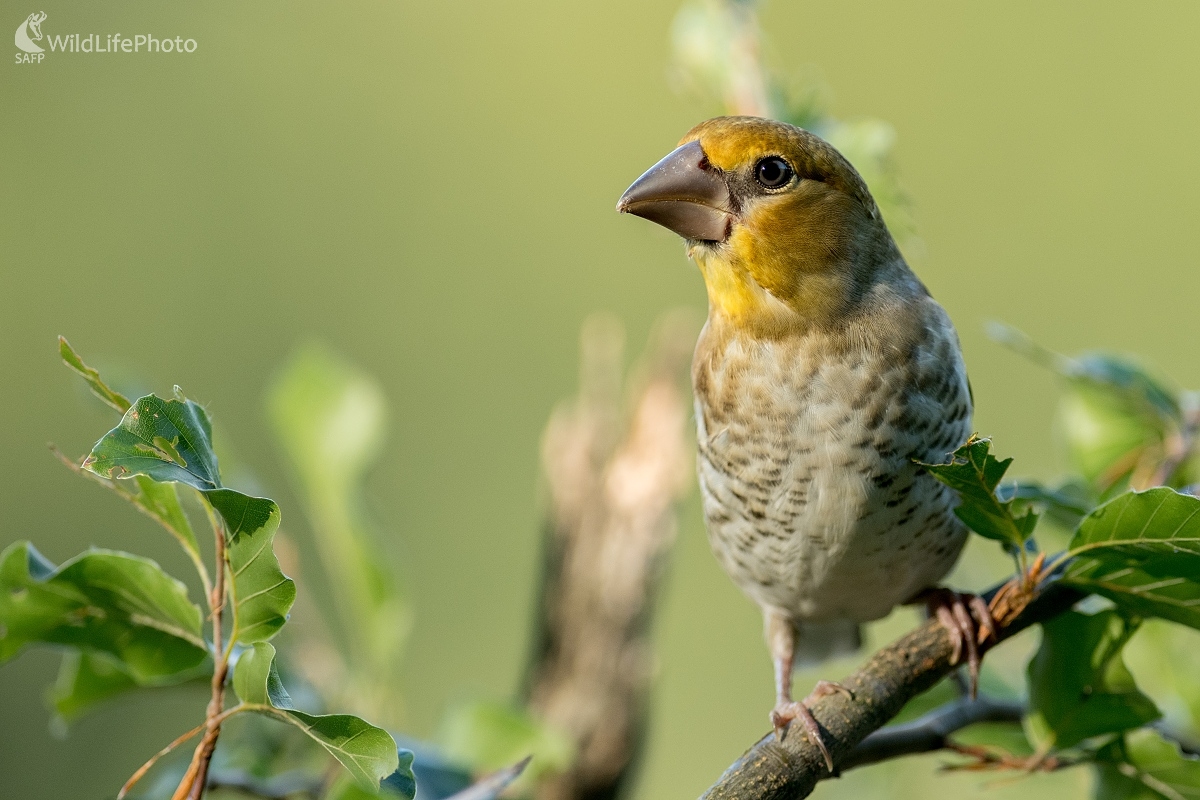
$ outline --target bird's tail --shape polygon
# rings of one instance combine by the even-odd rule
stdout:
[[[815,665],[830,659],[853,654],[859,650],[862,645],[861,627],[859,623],[849,620],[837,620],[830,622],[817,623],[803,622],[797,624],[797,638],[794,663],[796,668],[801,669]]]

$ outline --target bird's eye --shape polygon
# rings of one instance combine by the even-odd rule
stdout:
[[[772,156],[763,159],[756,164],[755,171],[755,177],[762,186],[769,189],[779,188],[788,183],[795,173],[790,165],[780,157]]]

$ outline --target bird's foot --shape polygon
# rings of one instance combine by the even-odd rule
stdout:
[[[818,724],[807,705],[823,697],[840,693],[852,699],[853,695],[850,690],[835,682],[822,680],[817,682],[813,690],[804,701],[798,702],[787,700],[780,700],[770,714],[770,720],[778,739],[782,741],[790,723],[798,719],[803,726],[806,734],[821,752],[829,772],[834,773],[834,763],[830,752],[824,741]]]
[[[950,635],[953,648],[951,664],[960,664],[965,650],[970,678],[970,695],[973,700],[977,696],[979,674],[982,657],[979,647],[990,638],[996,640],[996,626],[991,610],[986,602],[977,595],[956,592],[943,588],[934,588],[922,593],[918,599],[925,602],[930,616],[935,616]]]

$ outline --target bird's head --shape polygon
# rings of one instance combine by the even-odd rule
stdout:
[[[617,209],[661,224],[687,240],[689,254],[702,269],[713,311],[738,321],[767,327],[790,326],[796,319],[817,321],[843,314],[891,263],[908,272],[863,180],[845,158],[817,135],[788,124],[755,117],[719,117],[697,125],[683,138],[679,146],[634,182],[620,199]]]

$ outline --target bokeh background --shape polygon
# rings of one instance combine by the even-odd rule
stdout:
[[[539,545],[538,438],[553,404],[575,390],[579,325],[592,311],[608,310],[624,321],[635,352],[661,311],[680,306],[704,310],[704,288],[673,234],[613,212],[618,194],[707,112],[668,84],[669,32],[678,0],[451,2],[22,4],[3,0],[0,20],[15,27],[33,10],[47,11],[46,34],[140,32],[196,38],[198,52],[186,55],[48,55],[43,64],[1,68],[0,251],[0,546],[29,537],[56,563],[90,544],[147,553],[178,573],[185,562],[148,521],[55,462],[45,443],[79,455],[114,422],[58,363],[53,336],[61,333],[121,385],[163,392],[176,382],[208,407],[240,469],[282,504],[285,530],[304,528],[265,418],[263,397],[273,372],[299,343],[319,339],[380,380],[388,399],[392,427],[368,490],[389,559],[404,577],[416,620],[402,668],[405,730],[433,739],[446,709],[462,699],[510,697],[525,659]],[[768,62],[830,86],[830,108],[840,119],[883,118],[897,131],[896,159],[920,235],[914,266],[958,324],[978,403],[976,423],[1024,475],[1052,478],[1060,469],[1053,442],[1054,379],[988,340],[984,323],[1004,319],[1061,352],[1097,348],[1136,353],[1181,385],[1200,386],[1196,218],[1200,180],[1199,7],[1194,4],[774,2],[762,10]],[[650,734],[634,797],[694,797],[764,731],[772,684],[757,611],[723,576],[708,551],[694,493],[685,510],[657,628],[660,664]],[[207,692],[183,688],[120,699],[54,736],[41,698],[59,657],[38,649],[0,667],[0,795],[7,798],[103,797],[201,711]],[[855,772],[818,790],[818,796],[1084,794],[1086,771],[1013,781],[932,773],[942,759],[934,755]],[[904,611],[875,633],[876,641],[916,619]],[[965,571],[958,582],[978,588],[1000,577]]]

